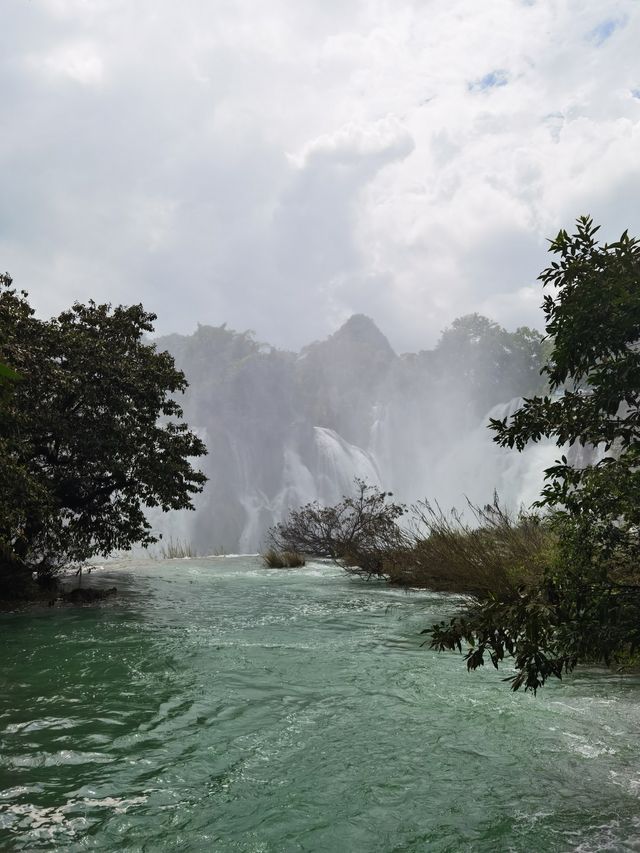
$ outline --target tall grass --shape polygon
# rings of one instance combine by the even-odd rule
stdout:
[[[491,594],[502,594],[539,581],[556,545],[556,537],[545,520],[538,515],[522,512],[513,515],[500,506],[495,496],[493,503],[481,508],[469,504],[470,520],[465,520],[457,511],[444,512],[437,503],[421,502],[414,506],[411,534],[412,545],[400,552],[390,553],[385,561],[384,572],[391,583],[408,586],[418,586],[438,591],[470,594],[482,599]]]
[[[292,551],[281,551],[271,548],[261,555],[265,566],[269,568],[291,568],[303,566],[307,563],[304,555],[300,553]]]
[[[160,549],[160,554],[162,559],[194,558],[198,556],[196,551],[191,544],[185,540],[175,539],[172,537],[165,543],[163,543]]]

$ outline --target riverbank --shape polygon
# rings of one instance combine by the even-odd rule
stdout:
[[[77,605],[98,603],[117,594],[117,587],[105,589],[89,585],[82,586],[77,584],[69,585],[71,579],[67,576],[62,578],[50,578],[46,584],[41,584],[31,580],[26,584],[16,585],[11,589],[11,595],[8,591],[0,592],[0,612],[11,612],[31,607],[52,607],[58,604],[73,604]]]

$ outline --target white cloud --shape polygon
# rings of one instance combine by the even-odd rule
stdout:
[[[405,157],[414,149],[414,142],[407,130],[394,116],[389,116],[367,125],[352,122],[331,133],[324,134],[306,143],[298,154],[290,157],[292,163],[300,169],[308,168],[321,163],[330,161],[344,165],[350,165],[367,160],[382,161]]]
[[[73,42],[57,46],[49,53],[27,56],[27,65],[39,73],[51,78],[64,78],[83,85],[95,85],[102,81],[104,74],[104,65],[96,46],[88,42]]]
[[[254,327],[260,337],[294,347],[326,333],[351,312],[371,313],[399,349],[427,346],[456,315],[480,309],[511,325],[539,323],[537,274],[545,263],[545,238],[589,211],[613,234],[626,228],[640,233],[639,191],[640,79],[636,60],[640,12],[633,0],[570,0],[562,4],[511,0],[454,0],[447,4],[400,0],[252,1],[126,0],[4,0],[5,70],[0,96],[12,122],[0,140],[0,264],[31,292],[41,312],[60,310],[73,299],[141,300],[159,314],[159,329],[188,331],[197,321]]]

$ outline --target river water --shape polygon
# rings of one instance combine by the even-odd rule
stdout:
[[[256,558],[215,558],[198,560],[120,563],[92,573],[91,583],[119,587],[119,597],[94,607],[60,607],[0,616],[0,850],[219,851],[226,853],[369,853],[640,850],[640,759],[637,740],[640,721],[640,680],[584,670],[533,695],[512,693],[493,669],[467,674],[458,654],[436,654],[421,646],[420,628],[452,612],[452,599],[422,592],[409,594],[348,577],[332,566],[313,564],[298,570],[264,570]]]

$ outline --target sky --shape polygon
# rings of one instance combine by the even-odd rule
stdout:
[[[202,0],[0,0],[0,269],[7,270],[43,317],[57,313],[77,301],[141,302],[158,316],[156,331],[190,333],[199,322],[255,330],[258,339],[292,349],[331,333],[354,312],[371,316],[399,352],[430,347],[453,318],[477,310],[511,329],[523,324],[542,328],[541,289],[535,278],[547,262],[547,239],[589,212],[610,239],[626,229],[640,235],[640,2],[634,0]]]

